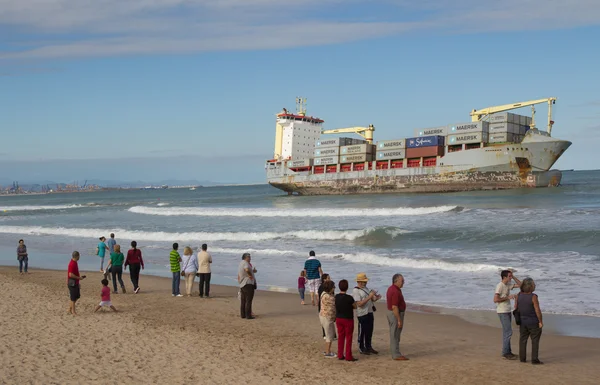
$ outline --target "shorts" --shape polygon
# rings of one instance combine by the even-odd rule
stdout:
[[[80,297],[80,287],[78,284],[74,286],[68,286],[69,291],[70,295],[70,300],[74,302],[78,300]]]
[[[98,306],[105,306],[109,307],[112,306],[112,305],[111,301],[101,301]]]
[[[320,322],[325,332],[325,341],[327,342],[331,342],[334,340],[335,336],[335,321],[331,321],[326,318],[327,317],[319,316]]]
[[[320,277],[316,279],[309,279],[308,281],[308,285],[309,293],[318,293],[318,289],[321,283]]]

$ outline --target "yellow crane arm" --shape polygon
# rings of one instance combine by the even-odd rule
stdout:
[[[497,113],[528,106],[532,106],[532,126],[536,125],[535,124],[535,110],[534,105],[544,103],[548,103],[548,133],[551,133],[553,123],[552,118],[552,105],[556,103],[557,98],[553,97],[549,97],[551,98],[546,98],[515,103],[498,106],[494,106],[481,109],[477,110],[474,109],[470,114],[473,122],[475,122],[483,120],[491,114]]]
[[[325,134],[351,133],[355,133],[363,137],[368,143],[372,144],[373,140],[373,132],[376,130],[372,124],[367,127],[355,127],[343,128],[328,130],[324,130],[320,133]]]

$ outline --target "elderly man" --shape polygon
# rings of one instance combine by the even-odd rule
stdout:
[[[400,339],[403,328],[404,318],[406,308],[406,304],[401,290],[404,284],[404,277],[400,274],[395,274],[392,279],[393,283],[387,290],[386,297],[388,313],[387,314],[388,322],[390,330],[390,347],[393,360],[402,361],[410,360],[400,353]]]
[[[238,269],[238,278],[241,295],[240,297],[241,303],[240,312],[241,318],[252,319],[256,318],[252,314],[252,304],[255,288],[255,282],[254,273],[257,271],[250,266],[251,256],[249,253],[244,253]]]
[[[377,354],[379,353],[372,348],[372,338],[374,327],[374,303],[381,298],[381,295],[367,287],[368,278],[365,273],[358,273],[356,279],[357,285],[353,290],[353,297],[357,305],[357,316],[359,325],[358,334],[359,353],[364,355]]]

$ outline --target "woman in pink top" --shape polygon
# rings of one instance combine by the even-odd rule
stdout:
[[[116,312],[118,310],[112,305],[110,297],[111,291],[110,293],[110,288],[108,287],[109,283],[107,279],[103,279],[101,282],[103,286],[101,292],[101,301],[97,307],[95,308],[94,312],[98,311],[100,308],[105,306],[110,308],[111,309]]]
[[[301,301],[301,305],[305,305],[305,286],[307,282],[306,273],[304,270],[302,270],[298,279],[298,291],[300,295]]]

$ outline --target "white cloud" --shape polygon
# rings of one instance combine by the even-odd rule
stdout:
[[[0,59],[52,58],[195,52],[219,50],[241,50],[270,49],[339,43],[392,35],[415,29],[424,29],[463,33],[565,28],[600,24],[600,0],[506,0],[495,2],[472,0],[372,0],[367,3],[355,0],[77,0],[0,0],[0,28],[10,31],[13,38],[0,54]],[[363,16],[367,4],[376,4],[380,13]]]

